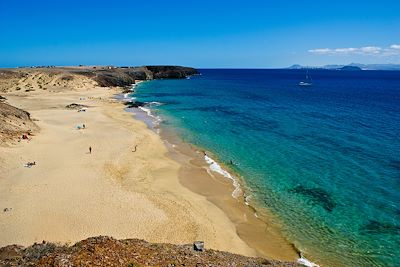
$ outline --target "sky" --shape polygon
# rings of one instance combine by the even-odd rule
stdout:
[[[400,1],[376,0],[297,1],[241,0],[202,0],[192,1],[154,0],[150,1],[122,0],[97,1],[89,0],[55,0],[51,1],[31,0],[0,0],[0,67],[8,67],[42,65],[115,65],[119,66],[158,65],[182,65],[200,68],[276,68],[299,64],[307,66],[315,66],[327,64],[369,63],[400,63]]]

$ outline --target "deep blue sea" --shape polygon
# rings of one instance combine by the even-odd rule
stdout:
[[[137,87],[135,95],[139,101],[163,103],[152,107],[153,111],[163,118],[161,126],[173,128],[183,139],[209,151],[221,162],[234,161],[232,169],[243,178],[252,196],[261,204],[275,213],[283,225],[284,235],[312,260],[325,266],[400,266],[400,72],[390,71],[355,71],[309,70],[315,84],[311,87],[299,87],[297,83],[305,77],[304,70],[273,70],[205,69],[200,71],[202,75],[183,80],[157,80],[143,83]]]

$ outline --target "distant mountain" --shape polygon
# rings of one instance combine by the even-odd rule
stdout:
[[[369,70],[396,70],[400,71],[400,64],[370,64],[350,63],[352,64],[344,65],[335,65],[313,66],[302,66],[298,64],[293,65],[287,68],[288,69],[319,69],[340,70],[350,71]]]
[[[348,65],[351,66],[355,66],[359,67],[364,70],[400,70],[400,64],[366,64],[352,63]]]
[[[298,64],[295,64],[287,68],[290,69],[300,69],[307,68]]]
[[[338,70],[347,71],[361,71],[363,70],[359,67],[357,66],[353,66],[347,65],[349,66],[345,66],[338,69]]]

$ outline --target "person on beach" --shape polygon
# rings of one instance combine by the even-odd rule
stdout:
[[[92,148],[93,147],[89,146],[89,154],[91,154]]]

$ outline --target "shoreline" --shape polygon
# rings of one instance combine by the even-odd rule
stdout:
[[[208,203],[204,198],[189,191],[179,184],[178,177],[179,165],[164,155],[167,151],[159,136],[149,130],[143,122],[132,119],[131,115],[124,111],[123,105],[112,100],[111,97],[120,91],[97,88],[82,92],[50,93],[31,94],[27,97],[7,95],[10,102],[31,111],[42,131],[28,143],[19,144],[13,147],[0,147],[1,154],[6,164],[2,166],[0,174],[0,205],[10,210],[0,215],[0,246],[11,244],[27,245],[44,240],[52,242],[75,242],[91,236],[108,235],[118,238],[141,238],[151,242],[170,243],[190,243],[197,239],[205,240],[207,247],[228,251],[250,256],[255,255],[254,251],[236,236],[233,225],[218,208]],[[81,97],[86,99],[79,103],[90,106],[86,112],[80,113],[75,110],[64,110],[64,106]],[[27,160],[37,162],[33,168],[23,168],[23,162]],[[83,122],[87,125],[85,130],[74,129],[74,123]],[[86,151],[89,146],[94,147],[91,155]],[[138,152],[131,151],[138,144]]]
[[[17,82],[14,87],[30,84],[32,90],[21,91],[12,90],[4,94],[10,104],[28,111],[41,131],[30,140],[0,148],[0,205],[5,211],[0,214],[0,246],[14,244],[27,245],[44,240],[51,242],[72,243],[93,236],[106,235],[121,239],[134,237],[160,243],[186,244],[198,240],[204,240],[205,247],[249,256],[258,256],[258,252],[241,239],[234,223],[223,210],[203,195],[194,193],[180,182],[181,164],[168,156],[170,152],[159,134],[150,130],[144,122],[132,117],[125,109],[124,105],[112,98],[117,94],[121,94],[121,87],[100,87],[94,82],[78,75],[63,86],[40,88],[47,78],[43,73],[33,71]],[[294,262],[297,258],[297,253],[293,253],[267,257]],[[85,112],[65,108],[72,103],[88,106]],[[35,167],[29,168],[23,167],[26,161],[36,161]],[[84,130],[77,125],[86,124]],[[90,154],[87,147],[94,148]],[[64,77],[60,75],[49,78]]]
[[[238,235],[243,240],[251,247],[257,251],[258,256],[272,258],[278,258],[284,254],[293,256],[293,252],[297,254],[297,262],[307,266],[319,266],[304,257],[301,251],[283,235],[281,225],[278,219],[270,211],[263,207],[255,200],[250,200],[251,195],[247,193],[249,189],[246,185],[244,179],[233,171],[227,166],[215,160],[215,156],[206,154],[205,150],[198,147],[181,139],[173,129],[169,129],[160,125],[162,120],[159,116],[152,113],[151,107],[138,107],[136,111],[132,111],[135,119],[143,120],[150,129],[159,134],[169,151],[168,156],[181,164],[182,168],[179,175],[179,179],[181,184],[193,192],[201,195],[207,198],[207,200],[218,206],[230,219],[235,225]],[[219,188],[210,193],[205,191],[219,186]],[[146,113],[147,118],[143,117],[137,110]],[[132,95],[134,95],[134,89],[136,86],[132,88]],[[270,245],[264,240],[272,241]],[[192,173],[197,172],[197,177]],[[226,197],[230,192],[230,198]],[[132,100],[137,99],[134,96]],[[241,218],[240,212],[244,218]]]

